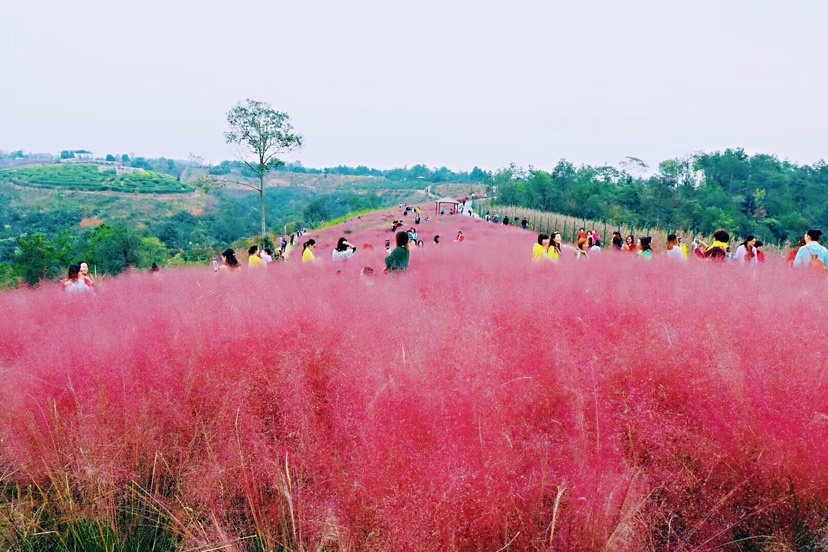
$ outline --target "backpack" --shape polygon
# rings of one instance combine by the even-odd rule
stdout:
[[[727,258],[727,251],[723,248],[718,246],[710,249],[704,252],[704,257],[708,259],[719,261],[725,261]]]
[[[819,254],[813,254],[809,247],[805,246],[806,249],[811,257],[809,263],[809,269],[821,271],[825,272],[826,268],[825,263],[819,258]]]

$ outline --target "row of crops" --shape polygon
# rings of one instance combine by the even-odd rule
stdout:
[[[100,172],[98,165],[38,165],[0,171],[0,183],[5,183],[29,187],[62,189],[86,191],[110,191],[130,193],[185,193],[194,191],[193,186],[178,181],[170,176],[148,171],[123,175],[118,175],[113,171]]]

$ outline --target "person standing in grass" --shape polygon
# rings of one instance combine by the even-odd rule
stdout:
[[[315,262],[315,257],[313,251],[316,243],[314,239],[310,239],[303,243],[303,247],[302,262]]]
[[[532,257],[533,262],[539,262],[549,258],[548,251],[550,244],[549,236],[544,233],[539,233],[537,239],[537,243],[533,244]]]
[[[623,247],[623,251],[635,254],[637,254],[638,250],[637,246],[635,242],[635,239],[633,235],[629,235],[625,240]]]
[[[239,268],[239,263],[236,257],[233,249],[229,248],[225,250],[221,253],[222,260],[222,264],[220,264],[216,261],[214,261],[214,271],[229,271],[234,270]]]
[[[755,248],[756,238],[750,234],[741,245],[740,244],[735,253],[734,260],[742,264],[758,264],[757,252]]]
[[[640,245],[640,250],[638,254],[639,257],[645,259],[653,259],[653,252],[651,247],[651,243],[652,239],[649,235],[644,237],[641,237],[639,241]]]
[[[67,277],[62,284],[63,291],[73,294],[76,293],[82,293],[94,291],[93,287],[86,284],[81,276],[81,264],[73,264],[68,269]]]
[[[261,258],[265,267],[266,267],[273,262],[272,253],[272,252],[268,247],[261,252]]]
[[[332,261],[343,261],[352,258],[356,251],[356,247],[349,243],[345,237],[341,237],[338,241],[337,245],[332,254]]]
[[[666,254],[667,258],[678,261],[683,262],[686,260],[685,256],[679,244],[678,237],[674,234],[669,234],[667,240],[667,250]]]
[[[562,234],[555,232],[557,233],[553,233],[547,253],[550,261],[554,262],[558,262],[561,256],[562,250]]]
[[[786,260],[786,264],[789,266],[792,266],[799,251],[805,244],[805,239],[801,237],[798,243],[798,246],[790,251]]]
[[[85,285],[91,289],[95,288],[93,280],[89,275],[89,268],[87,262],[81,262],[79,266],[80,266],[80,279]]]
[[[730,237],[728,232],[722,229],[719,229],[714,234],[714,242],[709,246],[704,242],[700,240],[698,242],[701,247],[696,250],[701,251],[700,257],[721,261],[726,261],[728,256],[729,242]]]
[[[824,272],[828,267],[828,250],[818,242],[823,232],[817,229],[811,229],[805,234],[804,238],[805,244],[800,247],[792,265],[796,268],[814,268]]]
[[[756,252],[756,258],[758,264],[765,264],[765,257],[763,249],[763,243],[761,240],[757,240],[754,245]]]
[[[410,256],[409,247],[409,238],[407,232],[396,232],[396,246],[385,260],[386,268],[386,272],[398,272],[408,270]]]
[[[259,254],[259,250],[258,246],[254,245],[248,249],[249,260],[248,258],[248,264],[249,268],[260,268],[264,266],[264,264]]]

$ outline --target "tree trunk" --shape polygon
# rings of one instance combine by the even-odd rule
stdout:
[[[260,205],[261,211],[262,233],[262,249],[266,248],[266,224],[265,207],[265,203],[264,192],[265,194],[264,176],[260,174]]]

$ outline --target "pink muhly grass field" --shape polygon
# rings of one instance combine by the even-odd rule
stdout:
[[[305,236],[317,239],[317,264],[299,263],[300,248],[285,262],[260,271],[215,274],[208,268],[126,276],[102,282],[94,297],[70,297],[53,288],[0,294],[0,369],[3,375],[0,458],[6,483],[63,489],[77,515],[113,520],[121,497],[136,490],[167,517],[188,546],[232,544],[242,550],[254,535],[264,547],[414,550],[477,549],[642,550],[705,550],[746,541],[754,546],[824,544],[828,494],[828,349],[824,346],[826,282],[772,261],[756,270],[691,261],[681,266],[658,257],[650,262],[605,250],[588,261],[531,264],[535,234],[463,217],[437,217],[417,227],[426,247],[412,250],[408,273],[382,276],[385,238],[395,211]],[[343,264],[329,260],[335,241],[347,227],[358,252]],[[374,278],[358,276],[363,265],[377,270]],[[467,236],[464,244],[452,243],[458,228]]]

